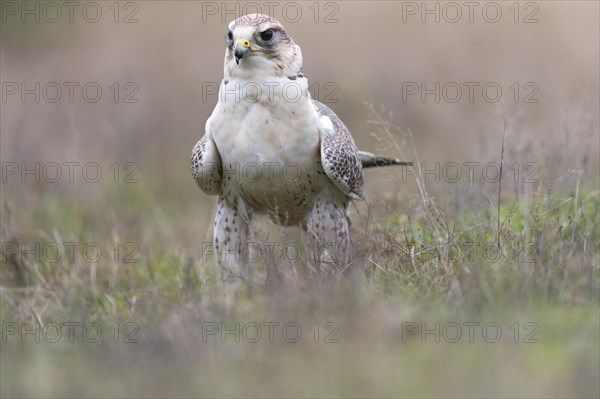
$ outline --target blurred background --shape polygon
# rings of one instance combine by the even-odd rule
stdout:
[[[216,198],[201,194],[191,179],[188,157],[217,101],[216,86],[221,82],[227,23],[241,13],[272,11],[303,50],[304,68],[314,97],[330,106],[348,126],[361,149],[416,161],[407,131],[411,133],[430,188],[448,193],[453,206],[464,208],[465,185],[472,181],[494,190],[505,120],[506,126],[505,161],[511,177],[505,180],[504,192],[535,191],[558,182],[573,191],[579,174],[598,185],[599,155],[598,3],[566,2],[481,3],[456,8],[455,3],[375,2],[271,3],[150,1],[146,2],[83,3],[72,8],[52,2],[3,3],[1,57],[2,90],[1,157],[5,163],[2,195],[17,220],[30,217],[47,195],[68,196],[84,208],[102,209],[115,227],[140,217],[139,206],[119,209],[109,196],[115,191],[138,198],[161,220],[169,219],[190,238],[198,240],[206,230],[205,217],[210,219]],[[383,210],[391,200],[397,206],[404,204],[407,194],[418,193],[413,174],[404,167],[366,172],[366,192],[373,208]],[[74,184],[67,179],[70,166],[64,162],[80,162],[73,166]],[[57,170],[51,162],[59,163],[62,177],[52,180]],[[382,121],[393,128],[381,136]],[[41,184],[21,184],[37,178]],[[93,183],[97,168],[103,175]],[[23,220],[15,228],[35,222]],[[414,203],[402,210],[414,211]]]
[[[168,184],[188,178],[188,157],[217,101],[213,86],[221,81],[227,24],[237,12],[272,11],[303,50],[305,72],[311,83],[313,96],[331,106],[351,130],[361,148],[393,155],[395,149],[372,138],[371,116],[365,103],[394,112],[389,122],[413,133],[422,162],[485,161],[498,158],[504,122],[507,118],[506,152],[540,163],[541,171],[554,167],[537,158],[542,151],[569,161],[564,167],[581,168],[598,177],[598,5],[593,2],[528,2],[496,7],[484,2],[471,7],[454,7],[455,3],[381,2],[278,3],[274,5],[237,2],[180,2],[150,1],[85,7],[86,2],[72,9],[73,23],[69,22],[69,8],[63,5],[56,23],[56,7],[38,1],[28,5],[6,2],[3,6],[1,71],[3,86],[2,115],[2,161],[69,161],[84,160],[136,162],[144,175],[152,175],[157,167],[169,175]],[[206,200],[191,184],[181,184],[176,192],[197,202]],[[29,93],[22,103],[23,88],[39,92],[39,102]],[[56,88],[62,88],[62,96],[54,103]],[[101,88],[101,97],[94,103],[96,86]],[[67,82],[74,82],[72,103]],[[381,180],[380,173],[367,180]],[[23,14],[25,6],[35,11]]]
[[[207,197],[194,185],[189,168],[190,153],[217,101],[215,90],[222,78],[227,25],[234,17],[251,12],[272,13],[301,48],[313,97],[329,105],[348,126],[361,149],[417,162],[432,172],[425,179],[450,213],[477,205],[468,199],[469,169],[464,162],[476,162],[473,179],[493,196],[497,189],[482,167],[499,161],[505,129],[504,160],[509,169],[503,195],[508,197],[556,188],[575,193],[580,184],[598,190],[600,146],[599,127],[599,2],[579,1],[493,2],[403,2],[379,1],[297,2],[118,1],[78,2],[71,7],[61,2],[2,2],[0,32],[2,203],[2,240],[53,240],[137,242],[136,254],[147,264],[172,257],[181,267],[202,257],[201,241],[210,241],[215,197]],[[518,350],[508,353],[500,346],[487,351],[470,345],[464,358],[456,348],[409,347],[406,358],[391,356],[384,347],[364,347],[366,365],[403,369],[417,379],[405,377],[376,390],[387,374],[353,368],[353,354],[338,346],[321,359],[330,371],[324,375],[340,384],[332,386],[315,374],[304,356],[290,356],[289,367],[317,381],[309,389],[290,371],[285,380],[261,391],[258,385],[250,391],[257,395],[287,392],[285,386],[297,393],[338,395],[396,394],[403,389],[414,395],[483,394],[488,388],[502,397],[508,380],[515,382],[521,394],[537,394],[550,383],[557,395],[597,393],[596,361],[558,381],[560,359],[545,352],[528,365]],[[259,374],[253,376],[218,357],[223,353],[213,349],[193,353],[210,360],[212,372],[187,391],[179,391],[177,385],[150,384],[147,390],[135,390],[148,376],[139,370],[130,385],[113,382],[110,365],[119,361],[127,370],[134,369],[138,358],[110,352],[99,368],[101,376],[116,385],[113,395],[200,393],[241,395],[244,384],[274,374],[282,363],[266,360]],[[55,383],[68,380],[58,371],[48,372],[58,361],[52,354],[43,356],[33,350],[23,357],[4,346],[3,373],[14,380],[4,395],[102,393],[102,384],[86,386],[85,357],[67,358],[82,380],[70,387]],[[358,204],[359,212],[415,214],[418,189],[412,174],[397,168],[366,171],[367,204]],[[2,320],[33,321],[33,309],[50,319],[90,317],[69,293],[57,300],[38,286],[33,304],[5,287]],[[193,364],[192,337],[179,331],[193,331],[194,323],[176,310],[152,315],[162,317],[184,337],[170,330],[166,335],[176,340],[146,348],[151,362],[174,353]],[[381,322],[357,301],[358,317],[351,305],[341,304],[333,313],[352,321],[354,342],[372,342],[391,338],[379,329],[363,331],[364,323]],[[454,374],[441,378],[455,360],[466,369],[481,369],[487,377],[478,382]],[[132,289],[161,291],[160,272],[150,270],[151,280]],[[129,300],[116,297],[115,304],[96,292],[91,302],[113,310]],[[218,370],[234,378],[237,373],[247,376],[226,389],[204,389],[212,380],[227,387],[228,381]],[[247,308],[248,303],[223,302],[212,315],[230,314],[222,309]],[[536,367],[550,359],[556,373],[537,375]],[[427,366],[440,384],[425,389],[418,383],[427,380]],[[477,356],[491,357],[508,366],[500,372]],[[460,184],[451,184],[456,172],[444,169],[450,162],[460,165]],[[398,314],[394,305],[381,303],[376,314]],[[192,379],[205,369],[197,364],[182,374]],[[40,372],[39,387],[28,384],[27,373]],[[590,348],[583,346],[570,358],[574,362]],[[548,326],[559,316],[547,312]],[[127,279],[134,279],[137,269],[128,269]],[[293,311],[305,318],[314,310]],[[271,346],[257,350],[267,358]],[[160,376],[163,370],[158,366],[149,375]],[[7,370],[18,358],[22,359],[11,373]],[[461,390],[466,382],[473,383],[470,390]],[[342,364],[339,375],[330,370]],[[513,367],[527,374],[521,379]],[[57,163],[62,176],[55,180]],[[331,311],[324,305],[320,317]],[[182,347],[172,343],[183,338]],[[77,287],[88,287],[87,279]]]

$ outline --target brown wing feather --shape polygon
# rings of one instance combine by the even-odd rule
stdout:
[[[221,187],[222,169],[220,156],[215,144],[208,135],[204,135],[193,148],[191,159],[191,170],[194,179],[202,191],[209,195],[218,195]]]
[[[320,116],[329,118],[333,126],[333,131],[328,131],[321,134],[321,162],[326,174],[334,183],[339,188],[349,197],[353,199],[364,199],[363,190],[364,186],[363,171],[358,149],[348,129],[332,110],[325,105],[313,99],[315,108]]]

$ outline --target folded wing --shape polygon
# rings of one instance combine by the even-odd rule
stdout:
[[[354,199],[364,199],[363,191],[364,185],[363,170],[359,152],[351,135],[348,129],[332,110],[325,105],[317,101],[313,100],[313,104],[320,117],[321,125],[320,131],[321,141],[320,153],[322,166],[326,174],[333,183],[348,197]]]
[[[197,143],[193,149],[191,159],[191,168],[193,177],[196,182],[202,191],[209,195],[218,195],[220,191],[222,178],[222,168],[220,155],[215,144],[209,135],[205,134]]]

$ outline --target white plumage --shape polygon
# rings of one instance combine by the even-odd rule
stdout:
[[[225,56],[224,75],[219,94],[219,100],[205,127],[205,134],[195,146],[192,155],[192,173],[198,185],[208,195],[220,195],[214,227],[214,247],[224,271],[243,276],[247,271],[250,226],[256,214],[266,214],[279,225],[296,225],[307,231],[318,249],[316,262],[329,272],[343,269],[348,263],[349,234],[347,216],[348,201],[352,199],[363,199],[362,160],[386,160],[390,165],[398,162],[358,151],[348,129],[328,107],[310,98],[307,81],[302,72],[302,52],[279,22],[265,15],[253,14],[241,17],[230,23]]]

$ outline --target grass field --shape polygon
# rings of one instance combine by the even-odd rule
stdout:
[[[352,268],[335,280],[314,277],[301,262],[259,259],[249,282],[224,282],[205,249],[211,241],[215,198],[200,193],[189,173],[189,155],[215,102],[198,89],[204,82],[221,80],[224,24],[219,21],[199,22],[201,2],[138,2],[140,24],[38,24],[2,23],[2,82],[13,82],[95,81],[112,97],[111,83],[137,82],[139,103],[66,101],[32,103],[8,96],[1,109],[2,147],[0,310],[0,397],[600,397],[600,216],[597,4],[590,2],[540,2],[539,25],[491,24],[426,25],[418,23],[397,26],[395,2],[340,2],[339,24],[321,25],[305,19],[289,28],[305,52],[305,70],[314,83],[336,81],[340,102],[329,104],[350,127],[360,148],[417,162],[416,168],[388,168],[365,171],[367,200],[351,205]],[[509,84],[536,80],[539,102],[401,102],[396,76],[408,81],[498,81],[510,96]],[[364,34],[356,35],[356,25],[362,23],[380,28],[382,37],[395,38],[401,51],[390,54],[388,44],[373,45]],[[280,242],[280,230],[266,221],[259,223],[257,235],[263,243]],[[282,280],[266,283],[266,269],[277,266]],[[313,40],[328,34],[337,56],[327,56],[327,40]],[[292,228],[286,240],[298,243],[300,234]],[[364,50],[356,57],[348,42]],[[155,26],[173,27],[168,34]]]
[[[376,200],[368,214],[357,208],[353,233],[353,273],[334,282],[310,279],[284,269],[285,281],[275,287],[257,283],[223,284],[212,263],[203,260],[196,241],[207,222],[191,225],[185,222],[195,206],[166,193],[158,184],[149,184],[141,177],[133,194],[109,182],[102,191],[106,197],[84,202],[85,192],[65,194],[61,189],[41,198],[26,198],[38,205],[28,215],[18,209],[29,204],[5,200],[3,214],[2,317],[2,396],[311,396],[596,396],[598,392],[599,347],[598,288],[600,190],[578,173],[545,184],[537,183],[529,193],[516,194],[509,178],[505,182],[506,193],[500,195],[500,226],[497,217],[497,191],[467,183],[468,197],[461,200],[430,192],[424,176],[420,178],[424,192],[381,210]],[[264,281],[265,262],[259,262],[257,281]],[[152,205],[143,198],[158,199]]]

